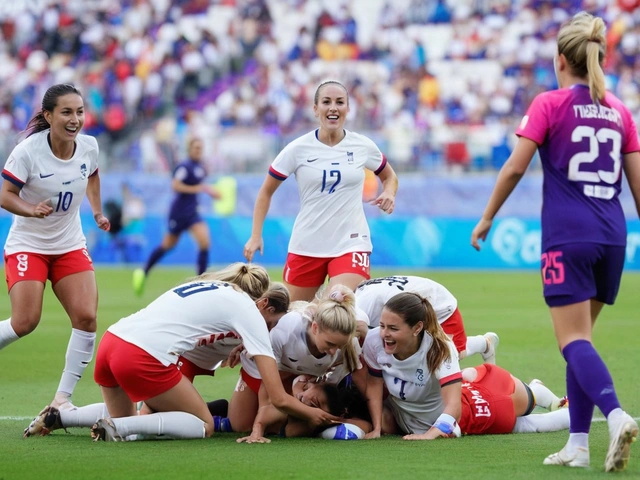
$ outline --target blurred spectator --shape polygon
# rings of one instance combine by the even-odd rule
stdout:
[[[5,158],[15,142],[14,138],[39,106],[34,103],[48,84],[62,82],[75,83],[86,96],[87,132],[97,136],[102,148],[104,171],[171,171],[176,151],[188,134],[206,128],[206,149],[217,152],[223,139],[253,137],[259,148],[246,142],[235,144],[233,155],[218,155],[226,163],[215,168],[222,172],[262,171],[264,165],[289,139],[315,127],[309,104],[314,87],[327,78],[339,78],[353,94],[348,127],[385,136],[398,162],[412,169],[426,166],[419,160],[425,151],[446,158],[447,137],[427,130],[444,125],[484,129],[486,139],[495,138],[500,124],[512,132],[535,94],[554,87],[553,57],[558,26],[582,8],[602,16],[609,22],[607,79],[612,91],[631,106],[638,103],[640,76],[640,0],[519,0],[317,0],[129,0],[121,1],[42,0],[37,2],[16,2],[12,9],[0,9],[0,133],[0,155]],[[495,144],[487,140],[480,150],[490,152]],[[137,159],[123,153],[140,152]]]

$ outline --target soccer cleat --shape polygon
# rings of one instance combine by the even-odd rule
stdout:
[[[565,447],[558,452],[550,455],[543,461],[543,465],[556,465],[573,467],[584,468],[589,468],[590,460],[589,450],[583,447],[577,447],[575,453],[571,455],[566,454]]]
[[[143,294],[146,280],[146,275],[143,269],[138,268],[133,271],[132,284],[133,290],[136,296],[140,296]]]
[[[483,359],[484,363],[492,364],[496,364],[496,349],[499,343],[499,338],[497,334],[493,332],[488,332],[483,335],[488,344],[488,348],[486,352],[481,354]]]
[[[37,435],[41,436],[45,436],[57,429],[66,429],[63,425],[60,418],[60,412],[56,407],[46,406],[24,431],[24,438]]]
[[[101,440],[108,442],[121,442],[125,441],[123,437],[121,437],[111,419],[106,418],[98,420],[93,426],[91,430],[91,436],[94,442],[97,442]]]
[[[620,417],[618,421],[609,426],[610,438],[610,442],[609,447],[605,461],[605,471],[609,472],[616,471],[621,471],[626,468],[630,455],[630,446],[637,438],[639,430],[638,426],[635,420],[625,412]]]

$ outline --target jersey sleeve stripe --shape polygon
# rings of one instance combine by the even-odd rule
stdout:
[[[21,188],[24,186],[25,182],[22,181],[16,177],[6,170],[2,170],[2,177],[13,184]]]
[[[91,177],[95,175],[98,174],[99,168],[96,168],[96,170],[88,176]]]
[[[383,375],[381,370],[373,368],[367,364],[367,363],[363,355],[362,359],[367,367],[368,370],[371,375],[375,377],[382,377]]]
[[[282,174],[278,172],[272,167],[270,167],[269,170],[269,174],[277,180],[282,181],[286,180],[287,178],[287,176]]]
[[[455,373],[450,375],[442,378],[440,379],[440,383],[441,387],[451,383],[461,382],[462,380],[462,376],[461,372],[457,372]]]
[[[387,164],[387,160],[385,155],[383,153],[382,156],[382,162],[380,166],[377,170],[374,171],[375,175],[379,175],[383,169],[384,169]]]

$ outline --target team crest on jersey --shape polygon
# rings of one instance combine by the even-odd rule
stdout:
[[[68,185],[74,182],[79,180],[83,180],[87,179],[88,174],[88,170],[86,165],[84,162],[80,167],[80,176],[68,181],[62,182],[63,185]]]
[[[349,164],[353,164],[354,162],[354,157],[353,152],[347,152],[347,163]]]
[[[423,369],[417,369],[416,372],[416,377],[419,382],[423,382],[424,380],[424,373]]]

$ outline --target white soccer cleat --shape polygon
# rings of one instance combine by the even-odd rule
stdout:
[[[45,436],[57,429],[65,429],[60,419],[60,413],[58,409],[47,405],[30,424],[24,431],[24,438],[37,435],[41,436]]]
[[[122,442],[126,440],[118,433],[116,428],[111,419],[99,419],[93,426],[91,430],[91,436],[94,442],[97,442],[101,440],[108,442]]]
[[[589,450],[583,447],[577,447],[575,453],[571,455],[566,454],[565,447],[558,452],[550,455],[543,461],[543,465],[554,465],[584,468],[588,468],[590,463],[590,457]]]
[[[605,471],[609,472],[616,471],[621,471],[625,469],[630,457],[630,447],[631,443],[635,442],[637,438],[639,430],[638,426],[635,420],[625,412],[620,417],[618,421],[609,426],[610,440],[609,447],[605,461]]]
[[[486,352],[481,354],[483,359],[484,363],[492,364],[496,364],[496,349],[499,343],[499,338],[497,334],[493,332],[488,332],[483,335],[487,342],[488,348]]]

